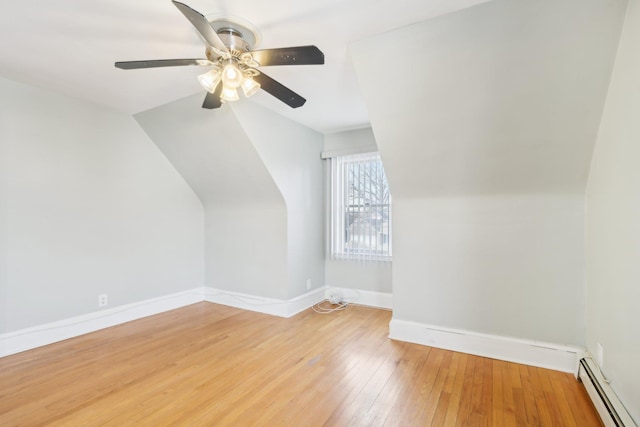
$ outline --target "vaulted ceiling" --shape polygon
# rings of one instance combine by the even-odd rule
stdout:
[[[166,104],[197,93],[205,94],[195,78],[203,70],[199,67],[185,67],[124,71],[114,68],[114,61],[204,57],[203,46],[193,27],[169,0],[60,0],[56,1],[35,0],[6,2],[0,15],[0,75],[13,80],[50,89],[55,92],[99,103],[133,114]],[[308,2],[285,0],[262,1],[186,0],[187,4],[205,15],[219,14],[240,18],[256,26],[263,37],[259,48],[271,48],[315,44],[325,53],[326,63],[321,66],[271,67],[268,74],[308,99],[306,106],[293,110],[262,91],[251,100],[322,133],[361,126],[369,122],[366,105],[360,93],[353,68],[348,56],[348,44],[354,41],[413,23],[468,7],[487,0],[382,0],[374,2],[363,0],[340,1],[334,0],[316,0]],[[380,66],[387,66],[394,58],[380,58]]]
[[[269,75],[309,99],[302,108],[292,109],[263,91],[247,100],[319,132],[326,133],[372,125],[395,194],[413,197],[467,194],[583,192],[627,2],[623,0],[577,0],[522,2],[507,0],[411,0],[367,2],[363,0],[297,2],[289,0],[231,2],[227,0],[185,0],[190,6],[206,15],[225,15],[253,23],[261,32],[260,48],[315,44],[325,53],[325,65],[263,67]],[[169,0],[98,0],[94,1],[62,0],[56,2],[36,1],[8,3],[0,17],[0,76],[107,106],[133,115],[187,99],[193,120],[211,120],[207,126],[213,126],[224,113],[216,110],[201,110],[195,98],[205,96],[195,77],[204,71],[202,67],[174,67],[125,71],[114,68],[114,61],[204,57],[203,44],[195,29]]]

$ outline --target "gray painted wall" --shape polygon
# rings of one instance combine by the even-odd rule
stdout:
[[[7,166],[8,144],[8,138],[0,137],[0,333],[7,330],[8,317],[7,316],[7,306],[8,302],[7,297],[8,286],[7,271],[7,263],[8,249],[7,244],[9,232],[8,213],[8,170]],[[8,116],[4,114],[0,113],[0,130],[8,128],[7,120]],[[0,85],[4,85],[6,80],[0,80]]]
[[[130,116],[0,78],[2,125],[0,135],[4,147],[2,173],[6,182],[0,191],[0,199],[7,215],[2,221],[3,234],[0,245],[5,260],[0,307],[2,311],[0,334],[97,311],[98,294],[108,293],[110,308],[201,286],[204,278],[203,252],[203,208],[197,197],[172,166]]]
[[[593,355],[597,355],[597,342],[603,346],[603,372],[610,381],[612,387],[630,412],[636,423],[640,423],[640,335],[638,331],[640,312],[637,307],[640,297],[640,172],[638,161],[640,157],[640,56],[638,45],[640,38],[640,1],[631,0],[629,6],[594,155],[587,190],[586,238],[587,258],[587,346]]]
[[[286,208],[282,202],[264,202],[236,203],[230,202],[210,205],[206,207],[205,248],[206,270],[206,284],[213,288],[269,298],[286,299],[288,278],[287,271],[287,227]]]
[[[198,94],[136,115],[136,120],[182,175],[202,200],[205,208],[205,272],[207,285],[219,289],[272,298],[287,298],[287,222],[285,200],[229,105],[214,111],[201,108],[202,96]]]
[[[288,277],[287,282],[287,298],[292,298],[305,293],[312,289],[324,286],[323,213],[323,171],[320,156],[323,144],[323,136],[318,133],[250,102],[232,104],[232,109],[246,134],[251,141],[283,196],[286,206],[286,225]],[[310,289],[306,288],[309,280]]]
[[[367,101],[372,126],[394,197],[394,250],[393,273],[394,313],[395,318],[435,325],[565,344],[585,344],[584,270],[584,193],[590,160],[624,14],[625,1],[552,1],[518,2],[497,0],[354,43],[350,48],[361,88]],[[410,66],[380,66],[380,58],[411,58]]]
[[[425,324],[563,344],[584,345],[584,200],[582,196],[513,195],[414,199],[394,199],[394,254],[393,269],[394,317]]]
[[[312,288],[324,285],[322,229],[322,166],[320,158],[323,138],[319,134],[247,101],[236,105],[226,105],[214,111],[200,109],[201,94],[135,115],[136,119],[194,189],[205,205],[206,221],[205,233],[206,283],[210,287],[252,295],[282,299],[288,299],[307,292],[307,279],[311,280]]]

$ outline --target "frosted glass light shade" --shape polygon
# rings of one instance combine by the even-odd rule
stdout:
[[[235,64],[231,63],[227,63],[223,68],[221,77],[225,87],[235,89],[239,87],[242,83],[244,77],[241,71]]]
[[[219,68],[215,68],[204,74],[198,76],[198,80],[204,89],[213,94],[215,90],[221,79],[221,74]]]
[[[239,100],[239,97],[236,88],[230,88],[225,85],[224,85],[220,96],[221,100],[225,102],[230,101],[235,101]]]
[[[251,76],[245,76],[241,86],[244,93],[246,97],[249,97],[255,94],[258,90],[260,88],[260,84],[255,81]]]

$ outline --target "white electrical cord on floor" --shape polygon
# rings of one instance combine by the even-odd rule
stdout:
[[[327,314],[347,309],[349,306],[349,302],[341,301],[335,304],[330,302],[328,299],[326,299],[312,306],[312,309],[316,312],[322,314]],[[327,307],[325,303],[331,304],[331,307]]]

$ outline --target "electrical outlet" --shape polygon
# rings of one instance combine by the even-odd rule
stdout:
[[[598,341],[597,343],[597,356],[596,354],[597,361],[596,359],[598,366],[602,369],[603,367],[603,363],[604,357],[603,353],[604,353],[603,347]]]
[[[108,295],[106,294],[100,294],[98,297],[98,305],[99,307],[103,307],[108,305]]]
[[[306,284],[306,289],[309,290],[312,288],[312,283],[311,279],[307,279]]]

